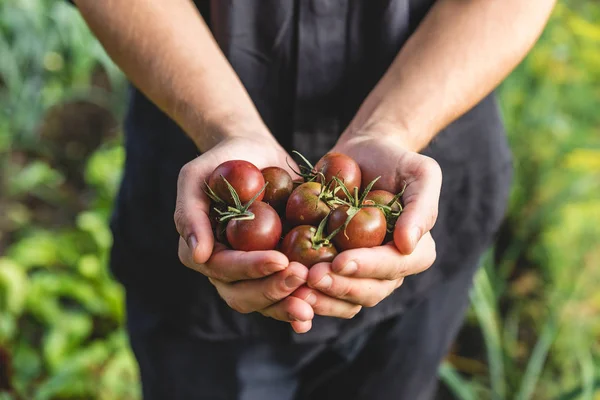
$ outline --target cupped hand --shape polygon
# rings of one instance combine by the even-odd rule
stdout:
[[[353,158],[361,166],[363,186],[381,175],[373,189],[383,189],[397,194],[406,185],[402,198],[404,208],[394,228],[393,241],[377,247],[348,250],[341,253],[330,263],[321,263],[313,266],[309,271],[307,284],[295,291],[294,295],[310,304],[316,314],[345,318],[351,318],[364,307],[373,307],[388,296],[402,284],[404,277],[422,272],[431,266],[436,258],[435,243],[430,232],[436,221],[442,178],[440,166],[433,159],[406,149],[400,140],[390,135],[370,132],[348,138],[342,137],[331,151],[344,153]]]
[[[210,200],[204,191],[204,183],[215,168],[223,162],[235,159],[249,161],[260,169],[270,166],[277,166],[285,169],[294,177],[293,173],[287,163],[294,165],[291,158],[274,139],[262,138],[249,139],[238,137],[224,140],[181,168],[178,180],[176,209],[174,215],[175,224],[180,235],[179,248],[179,258],[184,265],[207,276],[218,292],[231,308],[242,313],[257,312],[279,320],[291,322],[296,331],[309,331],[314,312],[307,303],[297,298],[288,296],[307,281],[308,269],[298,263],[290,263],[286,256],[276,250],[247,252],[231,250],[215,241],[209,218]]]

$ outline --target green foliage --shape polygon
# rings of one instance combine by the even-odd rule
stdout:
[[[0,365],[0,374],[9,374],[11,389],[0,393],[0,398],[53,399],[139,399],[138,371],[124,332],[123,291],[106,269],[112,238],[107,223],[124,159],[122,147],[110,134],[111,115],[119,116],[123,111],[124,80],[93,37],[74,8],[63,1],[37,0],[1,0],[0,6],[0,183],[0,254]],[[106,129],[80,130],[76,124],[78,114],[106,115]]]
[[[0,210],[0,362],[10,365],[10,391],[0,391],[0,399],[139,399],[138,370],[124,332],[123,291],[106,269],[112,238],[107,224],[125,156],[118,138],[111,134],[124,109],[124,81],[74,9],[61,0],[0,0]],[[516,177],[507,221],[494,251],[487,255],[471,292],[472,306],[465,329],[449,359],[440,368],[440,376],[456,399],[591,399],[600,394],[598,337],[600,333],[600,296],[596,289],[599,283],[600,199],[600,29],[600,4],[587,0],[567,0],[557,5],[550,24],[535,49],[500,88],[501,103],[515,157]],[[79,122],[78,116],[94,115],[106,123],[91,128]]]
[[[567,1],[558,4],[549,25],[534,50],[500,88],[503,111],[515,157],[516,172],[508,219],[494,253],[487,258],[474,283],[469,324],[480,330],[486,353],[474,355],[489,368],[481,374],[460,370],[460,365],[445,364],[441,375],[457,398],[468,399],[469,390],[484,387],[478,398],[507,399],[591,399],[598,395],[600,353],[597,338],[600,332],[599,299],[596,289],[600,280],[600,250],[597,245],[600,241],[600,115],[600,25],[591,21],[600,21],[600,3]]]

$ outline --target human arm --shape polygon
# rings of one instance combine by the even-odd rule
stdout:
[[[554,4],[553,0],[522,1],[518,0],[441,0],[436,2],[420,25],[399,53],[388,70],[363,103],[355,117],[332,150],[348,154],[360,164],[364,177],[363,182],[382,176],[376,187],[397,192],[407,183],[404,196],[405,210],[396,224],[394,235],[395,248],[388,245],[373,249],[358,249],[342,253],[332,263],[315,266],[309,271],[308,286],[319,290],[301,289],[295,294],[304,299],[311,293],[318,297],[314,306],[316,314],[326,309],[329,315],[341,314],[352,305],[372,306],[387,296],[401,284],[403,278],[427,268],[435,257],[435,245],[429,233],[436,220],[441,180],[440,168],[432,159],[418,154],[440,130],[478,103],[519,63],[539,36]],[[329,289],[317,284],[326,275],[333,277]],[[340,271],[350,261],[356,261],[355,271]]]
[[[226,250],[215,244],[208,216],[209,200],[202,190],[202,183],[219,163],[232,159],[243,159],[252,162],[259,167],[278,166],[289,170],[286,161],[288,155],[274,139],[261,119],[248,94],[220,49],[192,1],[188,0],[138,0],[116,1],[75,0],[77,7],[110,56],[136,87],[178,124],[195,143],[202,155],[184,166],[179,177],[175,223],[180,234],[179,257],[185,265],[209,277],[221,295],[233,309],[243,312],[260,311],[267,315],[288,321],[292,319],[308,320],[312,318],[312,308],[296,298],[287,299],[288,295],[305,281],[307,272],[302,266],[290,265],[286,257],[275,251],[245,253]],[[287,286],[286,281],[291,275],[298,278],[292,286]]]

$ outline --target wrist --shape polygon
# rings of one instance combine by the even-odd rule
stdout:
[[[340,144],[347,143],[365,143],[373,140],[384,141],[391,143],[395,146],[399,146],[409,151],[418,152],[425,146],[420,144],[417,139],[417,135],[412,134],[403,124],[397,122],[384,119],[370,120],[360,124],[353,121],[341,136],[339,140]]]
[[[187,133],[201,152],[205,152],[225,141],[240,138],[246,138],[254,140],[274,140],[268,129],[258,115],[247,115],[237,112],[219,112],[199,116],[184,128]]]

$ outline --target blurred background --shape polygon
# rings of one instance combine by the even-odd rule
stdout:
[[[107,273],[107,253],[112,241],[107,223],[124,159],[119,122],[123,116],[126,94],[125,80],[98,45],[75,10],[65,2],[49,0],[0,0],[0,399],[140,399],[137,368],[124,333],[123,290]],[[600,2],[593,0],[565,0],[558,3],[547,29],[533,51],[498,90],[515,158],[516,175],[507,220],[475,281],[467,321],[439,373],[444,383],[439,398],[447,399],[600,399],[600,104]]]

